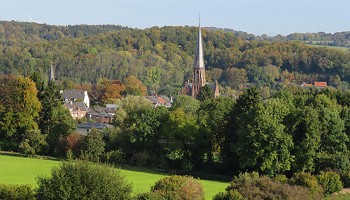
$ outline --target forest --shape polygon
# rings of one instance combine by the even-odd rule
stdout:
[[[184,83],[191,79],[194,53],[198,27],[155,27],[144,29],[133,29],[125,27],[110,25],[98,25],[56,26],[24,22],[4,21],[0,23],[0,73],[28,75],[36,71],[47,77],[51,62],[53,63],[58,81],[71,81],[75,83],[97,83],[99,79],[122,80],[131,75],[136,77],[146,85],[149,92],[153,91],[171,96],[177,94]],[[348,89],[350,58],[350,52],[327,48],[309,46],[300,41],[286,42],[248,39],[230,32],[203,29],[202,33],[204,42],[205,63],[207,71],[207,79],[210,83],[218,79],[222,93],[235,93],[246,87],[255,86],[269,92],[278,90],[290,84],[312,83],[316,81],[326,81],[329,85],[342,89]]]

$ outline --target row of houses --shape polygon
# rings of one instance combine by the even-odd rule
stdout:
[[[69,110],[71,115],[73,119],[77,120],[78,119],[86,119],[88,122],[81,123],[77,125],[77,132],[81,133],[82,135],[86,135],[90,132],[92,128],[101,129],[109,128],[113,127],[110,124],[112,123],[113,119],[117,113],[118,106],[114,104],[108,104],[104,107],[90,107],[90,100],[87,91],[77,90],[65,90],[61,91],[61,95],[64,102],[64,106]],[[162,96],[154,94],[146,97],[155,107],[160,106],[171,107],[172,102],[172,98],[167,98],[166,96]]]

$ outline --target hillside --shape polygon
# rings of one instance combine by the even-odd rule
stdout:
[[[96,82],[101,78],[115,79],[122,80],[125,76],[133,75],[140,79],[150,90],[160,91],[166,94],[175,93],[185,81],[191,79],[193,58],[198,27],[155,27],[142,30],[110,25],[92,26],[88,25],[72,26],[55,26],[51,25],[11,21],[13,22],[0,22],[0,73],[29,75],[35,70],[47,76],[50,62],[53,62],[58,79],[62,81],[68,79],[78,83],[85,82]],[[308,46],[301,42],[275,42],[259,40],[252,38],[247,39],[229,32],[203,29],[205,60],[207,71],[207,77],[208,81],[219,80],[220,86],[238,89],[247,83],[262,87],[267,87],[274,90],[279,88],[281,82],[292,82],[297,83],[319,81],[326,81],[333,86],[347,87],[347,83],[350,79],[348,68],[350,67],[350,53],[346,51]]]
[[[292,33],[284,36],[279,34],[274,36],[269,36],[265,34],[261,35],[256,35],[245,32],[239,31],[232,29],[224,28],[206,27],[206,29],[211,30],[221,31],[233,33],[235,36],[244,38],[248,40],[265,40],[273,42],[299,41],[308,44],[337,47],[345,47],[350,48],[350,31],[331,33],[320,32],[316,33]]]

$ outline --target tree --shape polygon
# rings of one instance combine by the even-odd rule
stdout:
[[[128,76],[124,81],[124,84],[126,89],[126,93],[130,95],[140,95],[145,96],[147,94],[147,90],[146,86],[142,85],[144,84],[134,76],[130,75],[132,76]]]
[[[38,117],[41,108],[41,104],[37,97],[37,90],[35,86],[35,83],[28,78],[12,75],[0,75],[0,92],[2,95],[0,99],[0,138],[10,143],[14,143],[17,148],[19,143],[23,140],[23,136],[26,130],[37,130],[38,126],[36,122],[36,118]]]
[[[349,142],[349,138],[346,134],[344,130],[345,130],[344,121],[340,117],[340,107],[335,100],[332,100],[323,94],[318,94],[320,95],[316,95],[311,105],[315,108],[318,113],[318,119],[320,122],[320,126],[319,126],[321,141],[318,151],[318,157],[317,166],[320,168],[317,170],[323,170],[327,168],[333,168],[343,170],[349,169],[349,163],[347,143]]]
[[[104,154],[106,144],[103,138],[102,132],[94,128],[93,128],[90,133],[86,136],[85,141],[86,150],[83,152],[87,154],[83,155],[88,157],[86,159],[97,162],[100,161],[101,156]]]
[[[102,97],[102,101],[105,103],[115,103],[117,100],[123,98],[122,93],[124,93],[125,89],[124,85],[119,81],[117,80],[113,80],[106,83],[104,90],[104,93]]]
[[[133,112],[128,114],[128,116],[125,121],[122,128],[123,134],[127,140],[122,147],[129,158],[136,155],[142,153],[146,155],[150,155],[149,157],[145,156],[143,158],[139,158],[139,160],[143,159],[143,162],[139,162],[139,164],[152,165],[156,165],[160,160],[163,154],[162,144],[159,141],[164,139],[161,133],[161,129],[163,125],[166,121],[168,114],[168,110],[164,107],[150,108],[152,107],[141,107]]]
[[[252,112],[251,110],[255,109],[256,105],[261,104],[262,100],[258,89],[253,87],[246,90],[238,99],[236,103],[226,116],[225,119],[227,123],[225,127],[222,145],[221,148],[221,155],[226,169],[229,170],[236,169],[234,170],[239,170],[239,159],[236,150],[235,152],[235,147],[237,143],[238,137],[238,130],[248,121],[249,113]],[[244,128],[241,129],[244,130]]]
[[[106,166],[93,163],[78,161],[80,162],[65,162],[61,164],[59,168],[52,169],[50,177],[38,177],[37,180],[38,185],[37,194],[37,199],[42,200],[58,200],[69,199],[73,200],[82,199],[94,199],[98,200],[107,199],[131,199],[131,186],[120,173],[119,171],[111,167]]]
[[[193,165],[192,161],[193,156],[192,151],[194,147],[198,133],[197,115],[193,113],[186,112],[183,108],[177,108],[169,113],[169,118],[167,122],[164,127],[164,132],[166,135],[167,147],[166,152],[169,159],[180,164],[181,169],[186,170],[192,170]]]
[[[225,74],[226,84],[231,87],[237,89],[238,89],[240,85],[247,83],[248,79],[247,75],[247,71],[244,69],[232,68],[228,68],[227,70],[226,68]]]
[[[212,68],[211,70],[207,71],[206,71],[208,78],[209,81],[210,79],[213,83],[215,81],[219,81],[219,80],[221,77],[223,73],[223,70],[220,68]]]
[[[300,108],[293,113],[289,122],[288,126],[292,136],[295,147],[292,153],[295,157],[295,161],[292,165],[292,170],[296,172],[304,171],[309,172],[315,172],[317,165],[317,152],[320,146],[321,142],[321,134],[319,128],[321,126],[318,117],[319,117],[317,111],[311,107],[306,106],[301,108]]]
[[[200,101],[197,100],[189,96],[183,95],[176,97],[172,105],[171,110],[174,110],[178,108],[181,108],[187,113],[195,114],[199,108],[200,106]]]
[[[45,87],[42,99],[41,100],[43,108],[40,114],[41,118],[40,119],[40,129],[42,133],[47,135],[47,141],[48,145],[47,152],[49,155],[53,155],[59,143],[59,139],[62,135],[64,137],[75,130],[76,126],[72,118],[68,109],[64,108],[63,103],[59,89],[55,82],[49,81],[47,86]]]
[[[200,110],[199,108],[198,113],[200,121],[199,137],[196,141],[198,148],[196,152],[205,154],[206,159],[201,161],[211,164],[217,161],[222,150],[224,139],[225,129],[228,124],[227,118],[235,103],[235,99],[231,97],[220,97],[210,101],[201,102]],[[205,156],[202,155],[201,156],[197,156],[197,158],[201,158]],[[203,162],[199,164],[203,167]]]
[[[65,137],[61,136],[60,138],[59,145],[57,153],[61,156],[64,157],[70,154],[75,157],[78,158],[79,158],[80,155],[84,148],[84,142],[85,136],[84,136],[79,133],[76,133],[74,132]]]
[[[46,145],[47,145],[46,140],[46,135],[41,134],[40,130],[26,130],[25,133],[23,140],[20,144],[19,147],[22,153],[33,156],[34,155],[41,151],[42,148]]]
[[[251,110],[248,114],[247,121],[244,122],[244,125],[239,128],[236,148],[237,154],[240,159],[240,166],[244,169],[248,168],[259,170],[270,175],[274,175],[289,170],[294,159],[290,152],[294,145],[291,136],[285,131],[285,127],[283,124],[284,117],[288,115],[289,109],[283,101],[276,99],[272,99],[263,104],[258,104],[255,109]]]
[[[213,100],[215,98],[214,93],[214,92],[211,87],[207,84],[201,88],[198,99],[201,101],[209,100]]]

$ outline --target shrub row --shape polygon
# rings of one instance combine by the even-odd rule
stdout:
[[[63,164],[58,168],[53,169],[50,177],[42,177],[38,178],[38,188],[35,192],[29,185],[10,185],[0,184],[0,199],[15,200],[28,199],[26,200],[43,199],[83,199],[88,197],[90,199],[131,199],[131,187],[119,173],[119,172],[109,167],[97,164],[86,162],[68,162]],[[291,179],[286,178],[283,174],[273,178],[262,176],[255,172],[251,173],[244,173],[235,177],[225,191],[218,194],[213,198],[216,200],[270,199],[322,199],[323,195],[328,195],[341,190],[343,186],[339,173],[331,172],[322,172],[317,176],[307,173],[295,173]],[[161,179],[154,184],[149,192],[137,195],[134,199],[141,200],[204,200],[204,194],[203,189],[199,181],[189,176],[183,176],[173,175]]]
[[[30,200],[35,200],[35,193],[31,186],[29,185],[16,185],[0,184],[0,199],[9,200],[25,200],[23,199]]]
[[[259,176],[259,174],[255,172],[251,173],[244,173],[234,178],[230,185],[226,188],[226,192],[221,192],[214,197],[214,200],[221,200],[264,199],[322,199],[324,195],[329,195],[335,192],[342,190],[343,186],[339,173],[329,171],[331,172],[321,172],[317,177],[309,173],[297,173],[289,180],[283,175],[276,176],[274,179],[266,176]]]

